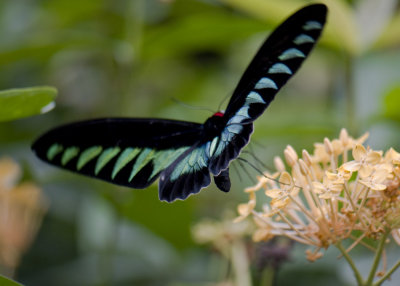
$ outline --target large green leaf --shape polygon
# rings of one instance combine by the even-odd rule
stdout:
[[[5,90],[0,92],[0,121],[6,121],[13,120],[21,118],[38,114],[44,113],[54,108],[55,104],[54,100],[57,94],[57,90],[52,87],[43,86],[41,87],[36,87],[12,89]]]
[[[20,284],[12,280],[0,275],[0,285],[3,286],[20,286],[23,284]]]

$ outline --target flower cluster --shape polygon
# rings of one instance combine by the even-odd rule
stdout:
[[[281,158],[275,158],[276,174],[265,173],[265,177],[258,177],[258,184],[245,190],[249,195],[249,202],[238,206],[239,217],[235,221],[239,221],[249,216],[253,217],[257,228],[253,235],[255,241],[268,240],[276,236],[285,236],[299,242],[313,247],[307,251],[307,259],[314,261],[323,255],[321,250],[333,245],[338,246],[345,238],[353,241],[346,251],[347,254],[354,246],[360,244],[370,248],[374,248],[366,242],[366,238],[379,239],[390,234],[396,242],[400,244],[400,154],[392,148],[385,152],[373,150],[362,145],[369,135],[367,134],[358,139],[352,139],[344,128],[340,133],[339,139],[330,140],[325,138],[323,143],[316,143],[312,156],[304,149],[300,159],[292,147],[288,146],[284,151],[287,168]],[[352,158],[348,158],[351,150]],[[264,195],[258,191],[264,190]]]
[[[241,240],[245,237],[249,235],[253,229],[252,225],[245,221],[238,223],[232,223],[232,216],[228,215],[227,217],[221,220],[204,220],[196,224],[192,229],[192,234],[195,241],[200,244],[204,244],[208,243],[212,244],[215,249],[224,255],[228,257],[230,256],[231,248],[231,244]]]
[[[13,160],[9,158],[0,158],[0,264],[2,267],[2,272],[8,272],[7,275],[12,276],[21,259],[21,255],[26,251],[32,242],[39,227],[43,216],[47,208],[47,204],[41,190],[37,186],[32,183],[26,182],[18,184],[22,172],[20,166]]]

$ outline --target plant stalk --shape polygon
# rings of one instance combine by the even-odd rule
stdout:
[[[340,241],[334,245],[341,251],[341,252],[343,256],[346,260],[350,266],[353,271],[354,274],[357,281],[358,285],[364,285],[364,281],[354,262],[347,252],[346,251],[346,250],[342,245]]]
[[[380,262],[383,250],[384,249],[387,237],[389,235],[390,231],[386,230],[383,234],[379,242],[379,243],[375,256],[370,272],[365,285],[370,286],[368,285],[373,285],[373,280],[376,274],[376,272]]]

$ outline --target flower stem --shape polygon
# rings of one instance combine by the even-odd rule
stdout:
[[[354,274],[357,281],[358,285],[364,285],[364,283],[363,279],[354,262],[345,249],[342,245],[340,241],[334,245],[341,251],[341,252],[343,256],[346,260],[350,266],[353,271]]]
[[[373,280],[374,278],[381,259],[382,253],[383,252],[387,237],[390,232],[391,231],[386,230],[383,234],[379,242],[379,243],[375,256],[371,269],[371,270],[367,279],[367,281],[365,285],[371,285],[373,284]]]
[[[237,284],[236,285],[250,286],[252,285],[249,268],[249,263],[244,243],[240,241],[233,242],[231,256],[232,254],[232,261],[234,274],[234,278]]]
[[[267,267],[262,271],[261,275],[260,284],[258,285],[263,286],[271,286],[273,285],[274,277],[274,269],[271,267]]]
[[[385,280],[389,278],[394,271],[400,266],[400,259],[391,269],[374,284],[372,285],[376,286],[380,286]]]

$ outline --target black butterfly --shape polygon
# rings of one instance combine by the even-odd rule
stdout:
[[[226,192],[230,191],[229,163],[240,155],[241,150],[248,142],[253,129],[253,121],[261,115],[279,90],[298,69],[317,41],[325,24],[327,8],[322,4],[314,4],[301,9],[290,17],[273,32],[259,50],[240,80],[229,102],[225,112],[218,112],[206,120],[204,124],[162,119],[122,118],[108,118],[84,121],[70,124],[53,129],[42,136],[33,144],[32,148],[39,158],[54,165],[116,184],[136,188],[146,188],[159,177],[159,199],[171,202],[178,199],[185,199],[191,194],[197,193],[211,183],[210,172],[219,190]]]

